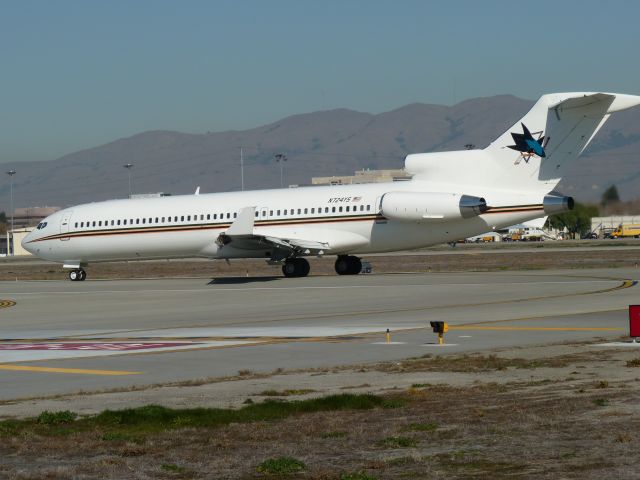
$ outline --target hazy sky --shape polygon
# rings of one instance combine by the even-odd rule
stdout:
[[[599,90],[640,94],[640,64],[638,60],[640,1],[526,1],[328,0],[132,1],[108,0],[0,1],[0,163],[48,159],[147,130],[168,129],[194,133],[255,127],[290,114],[341,107],[376,113],[414,102],[451,104],[472,97],[509,93],[533,100],[546,91]]]

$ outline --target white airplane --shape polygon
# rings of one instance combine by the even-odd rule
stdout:
[[[306,277],[310,268],[305,256],[337,255],[335,270],[340,275],[358,274],[361,268],[360,254],[408,250],[451,241],[572,209],[573,199],[553,191],[571,161],[578,157],[611,114],[640,104],[640,96],[607,93],[577,92],[544,95],[524,117],[484,149],[407,155],[404,169],[414,177],[405,182],[314,187],[175,196],[157,198],[112,200],[81,205],[59,211],[43,220],[21,243],[25,249],[41,258],[62,263],[70,271],[69,278],[75,281],[86,279],[85,266],[95,262],[196,257],[217,259],[260,258],[281,265],[285,277]]]

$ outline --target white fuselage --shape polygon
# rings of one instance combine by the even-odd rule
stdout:
[[[413,180],[404,182],[313,187],[116,200],[85,204],[62,210],[45,219],[40,228],[30,233],[23,241],[25,248],[41,258],[71,265],[84,265],[94,262],[126,260],[192,257],[223,258],[271,258],[270,246],[248,250],[216,242],[219,235],[229,229],[240,209],[250,206],[255,208],[255,234],[282,239],[295,239],[319,242],[327,246],[323,254],[371,253],[412,249],[462,238],[543,216],[542,196],[534,194],[525,197],[511,192],[468,192],[459,192],[485,196],[491,208],[487,213],[467,219],[414,221],[398,221],[386,218],[380,211],[381,199],[387,192],[415,192],[426,191],[421,182]]]

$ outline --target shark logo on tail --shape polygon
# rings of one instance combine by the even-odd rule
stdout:
[[[543,136],[541,132],[534,132],[539,137],[535,139],[524,123],[521,123],[523,133],[510,133],[516,145],[509,145],[506,147],[520,152],[521,154],[520,158],[516,161],[516,165],[522,158],[527,162],[533,155],[543,158],[547,157],[544,148],[548,142],[548,138]]]

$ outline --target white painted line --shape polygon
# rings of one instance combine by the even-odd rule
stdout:
[[[458,344],[456,344],[446,343],[442,345],[438,344],[423,344],[420,346],[425,347],[434,347],[438,348],[445,347],[449,347],[458,346]]]
[[[408,342],[375,342],[371,344],[374,345],[404,345]]]
[[[614,342],[599,344],[595,344],[592,346],[599,347],[623,347],[636,348],[640,348],[640,342],[634,342],[628,341],[630,342]]]
[[[462,335],[458,336],[458,338],[472,338],[472,336],[470,335]]]

